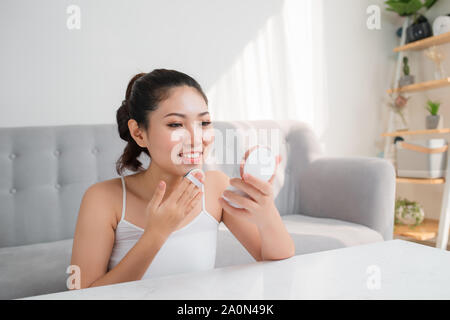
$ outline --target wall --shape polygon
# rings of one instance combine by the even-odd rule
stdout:
[[[322,137],[328,154],[339,156],[355,155],[376,156],[379,146],[377,140],[382,131],[379,127],[382,115],[382,103],[384,94],[389,87],[394,67],[395,59],[391,49],[396,46],[397,41],[394,35],[396,19],[390,14],[386,14],[384,1],[325,0],[325,34],[329,114],[328,128]],[[368,5],[379,5],[381,15],[381,28],[372,30],[368,28],[366,22],[369,16],[366,12]]]
[[[279,15],[284,1],[274,0],[223,1],[219,0],[126,1],[48,0],[2,0],[0,4],[0,38],[2,42],[0,82],[1,86],[0,127],[104,123],[115,122],[115,112],[124,96],[127,82],[133,74],[161,67],[179,69],[191,75],[208,91],[242,54],[247,43],[254,39],[270,18]],[[368,30],[366,7],[374,3],[383,8],[383,1],[355,0],[324,0],[325,65],[327,69],[327,104],[328,116],[322,119],[322,129],[317,128],[327,154],[334,156],[362,155],[375,156],[377,152],[375,139],[381,133],[378,127],[381,95],[386,90],[394,59],[390,51],[397,41],[392,35],[395,29],[382,9],[382,30]],[[81,30],[69,30],[66,26],[67,6],[77,4],[81,10]]]
[[[209,0],[152,0],[115,1],[99,0],[94,1],[84,0],[2,0],[0,4],[0,38],[2,45],[0,64],[1,103],[0,112],[0,127],[78,124],[115,123],[115,112],[124,97],[127,84],[132,75],[158,68],[178,69],[196,78],[206,91],[225,71],[248,42],[264,24],[270,16],[277,14],[284,2],[277,0],[260,1],[256,0],[237,1]],[[70,4],[77,4],[81,10],[81,30],[69,30],[66,26],[67,15],[66,10]]]

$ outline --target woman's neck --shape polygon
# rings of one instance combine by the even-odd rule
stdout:
[[[160,180],[164,181],[166,185],[165,190],[165,194],[164,199],[171,194],[174,188],[180,180],[184,177],[179,175],[174,175],[163,170],[159,167],[151,163],[149,167],[139,175],[139,181],[144,190],[148,190],[148,193],[147,197],[151,197],[156,189]]]

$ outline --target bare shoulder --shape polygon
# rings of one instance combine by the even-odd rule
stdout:
[[[206,194],[206,205],[208,209],[208,212],[215,216],[215,217],[220,223],[222,220],[222,208],[218,200],[218,199],[222,194],[227,187],[229,183],[229,178],[223,171],[218,170],[205,171],[205,185],[207,190]]]
[[[98,182],[93,184],[86,189],[84,196],[87,197],[93,198],[94,197],[98,197],[103,200],[104,199],[112,198],[116,196],[117,188],[121,182],[120,183],[120,178],[114,178],[112,179]]]
[[[99,218],[110,221],[115,227],[117,220],[117,212],[118,200],[121,199],[121,182],[119,177],[99,182],[93,184],[87,188],[83,196],[81,206],[89,210],[83,210],[91,214],[97,216],[90,219],[95,219]]]
[[[222,191],[228,186],[230,178],[223,171],[217,170],[211,170],[205,172],[205,183],[210,186],[221,191]]]

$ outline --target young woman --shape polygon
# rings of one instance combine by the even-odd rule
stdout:
[[[274,203],[272,188],[273,176],[268,183],[251,176],[244,179],[229,179],[222,171],[208,171],[196,176],[203,184],[203,191],[183,175],[193,168],[200,168],[213,142],[211,117],[208,111],[208,100],[199,84],[190,76],[174,70],[156,69],[149,73],[139,73],[131,79],[126,90],[126,96],[116,115],[120,137],[128,143],[117,163],[116,169],[120,177],[94,184],[87,189],[82,199],[74,237],[71,264],[80,267],[80,288],[92,287],[142,279],[167,274],[203,270],[214,268],[218,223],[223,222],[234,235],[257,261],[286,259],[294,255],[294,244],[282,221]],[[252,199],[247,199],[225,189],[230,184],[248,193]],[[145,170],[138,158],[143,151],[151,158],[149,167]],[[244,208],[240,209],[232,207],[222,198],[222,194]],[[137,173],[130,175],[122,176],[124,168]]]

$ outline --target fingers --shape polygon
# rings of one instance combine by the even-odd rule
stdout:
[[[177,202],[177,203],[186,204],[198,191],[202,189],[204,182],[204,176],[203,171],[199,170],[200,171],[195,171],[191,173],[191,174],[184,177],[184,179],[189,180],[190,184],[184,191],[180,196]]]
[[[193,174],[202,184],[206,183],[204,181],[204,175],[200,172],[196,172]]]
[[[231,185],[236,188],[246,193],[252,198],[257,201],[261,198],[264,194],[253,186],[245,182],[241,179],[237,178],[233,178],[229,180]]]
[[[196,207],[202,196],[203,192],[199,191],[187,204],[186,216],[187,215],[189,215],[195,207]]]
[[[170,196],[175,202],[179,201],[179,199],[189,185],[192,184],[190,180],[186,178],[183,178],[181,181],[171,194]]]
[[[186,191],[187,187],[193,184],[191,180],[187,177],[183,177],[183,178],[179,184],[175,189],[170,196],[177,202],[179,201],[181,197],[184,193]],[[202,173],[200,172],[195,172],[194,171],[193,176],[203,184],[204,184],[204,177]]]
[[[224,211],[232,215],[238,216],[241,217],[250,217],[251,214],[244,208],[236,208],[230,205],[226,200],[221,197],[219,198],[219,202],[222,206]]]
[[[149,203],[149,206],[155,208],[157,208],[160,204],[163,198],[165,193],[165,189],[166,185],[164,181],[161,180],[152,197]]]
[[[235,193],[235,192],[229,190],[225,190],[223,194],[224,196],[234,203],[248,210],[248,211],[252,211],[256,210],[257,204],[252,200],[240,195]]]
[[[257,189],[262,193],[267,196],[271,195],[272,191],[272,187],[270,183],[262,180],[247,173],[243,176],[245,182],[248,183],[253,186]]]
[[[201,189],[194,184],[192,183],[190,183],[190,184],[186,189],[184,193],[182,194],[177,203],[182,206],[185,206],[197,193],[201,191]]]
[[[271,184],[272,184],[275,178],[278,167],[282,160],[282,156],[280,155],[278,155],[276,159],[276,164],[273,176],[270,178],[268,182]]]

